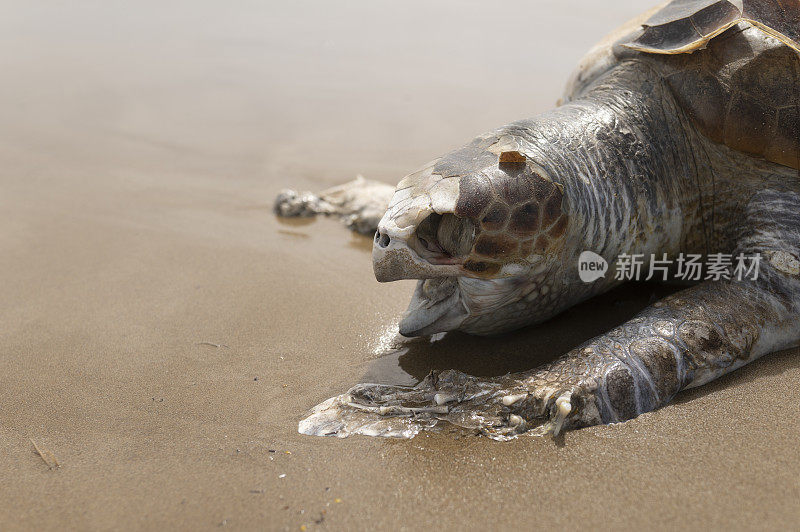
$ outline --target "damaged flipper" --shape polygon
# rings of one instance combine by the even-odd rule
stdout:
[[[350,229],[361,234],[370,235],[376,231],[378,223],[385,212],[395,187],[383,183],[366,179],[359,175],[355,180],[326,190],[317,195],[310,192],[302,192],[292,189],[283,189],[276,198],[273,208],[275,214],[284,217],[312,217],[318,215],[335,215],[340,217]]]

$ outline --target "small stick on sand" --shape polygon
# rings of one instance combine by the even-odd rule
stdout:
[[[211,342],[205,341],[201,341],[203,342],[198,342],[197,345],[205,345],[214,347],[218,348],[222,347],[226,348],[230,347],[224,344],[218,344]]]
[[[39,448],[39,447],[33,439],[30,440],[36,452],[42,459],[48,467],[50,469],[56,468],[60,468],[60,464],[58,460],[53,453],[47,450],[43,450]]]

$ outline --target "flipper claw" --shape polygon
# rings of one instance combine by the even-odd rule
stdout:
[[[552,423],[552,431],[554,436],[558,436],[562,429],[564,421],[572,410],[571,398],[572,392],[566,392],[566,393],[557,398],[555,402],[555,417]]]
[[[502,402],[504,406],[511,406],[520,400],[524,399],[528,396],[527,392],[522,394],[515,394],[507,395],[502,397]]]
[[[511,414],[508,421],[510,426],[514,427],[522,425],[525,423],[525,419],[520,416],[515,414]]]

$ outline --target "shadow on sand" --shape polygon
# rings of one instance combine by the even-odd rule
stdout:
[[[421,380],[432,370],[454,369],[476,376],[495,376],[532,369],[554,359],[584,342],[631,318],[651,303],[680,289],[680,287],[648,283],[631,283],[585,302],[542,324],[528,327],[511,333],[490,337],[478,337],[456,332],[446,334],[440,339],[433,341],[427,338],[406,339],[399,336],[392,349],[370,363],[361,382],[404,385],[413,385]]]

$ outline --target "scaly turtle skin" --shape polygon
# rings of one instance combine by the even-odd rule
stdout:
[[[578,256],[591,250],[613,265],[624,254],[675,258],[680,254],[762,256],[758,278],[734,276],[707,280],[653,304],[631,320],[582,345],[542,369],[483,380],[450,370],[430,377],[413,389],[363,384],[318,406],[300,426],[301,433],[346,435],[352,433],[410,436],[439,419],[482,429],[494,438],[509,438],[532,428],[550,431],[625,420],[667,404],[678,391],[706,383],[765,354],[800,344],[800,34],[800,0],[677,0],[624,27],[589,53],[571,80],[561,106],[538,117],[506,125],[429,164],[400,182],[376,231],[373,258],[377,280],[421,279],[399,332],[411,336],[454,330],[487,335],[542,321],[621,282],[611,274],[586,284],[579,279]]]

